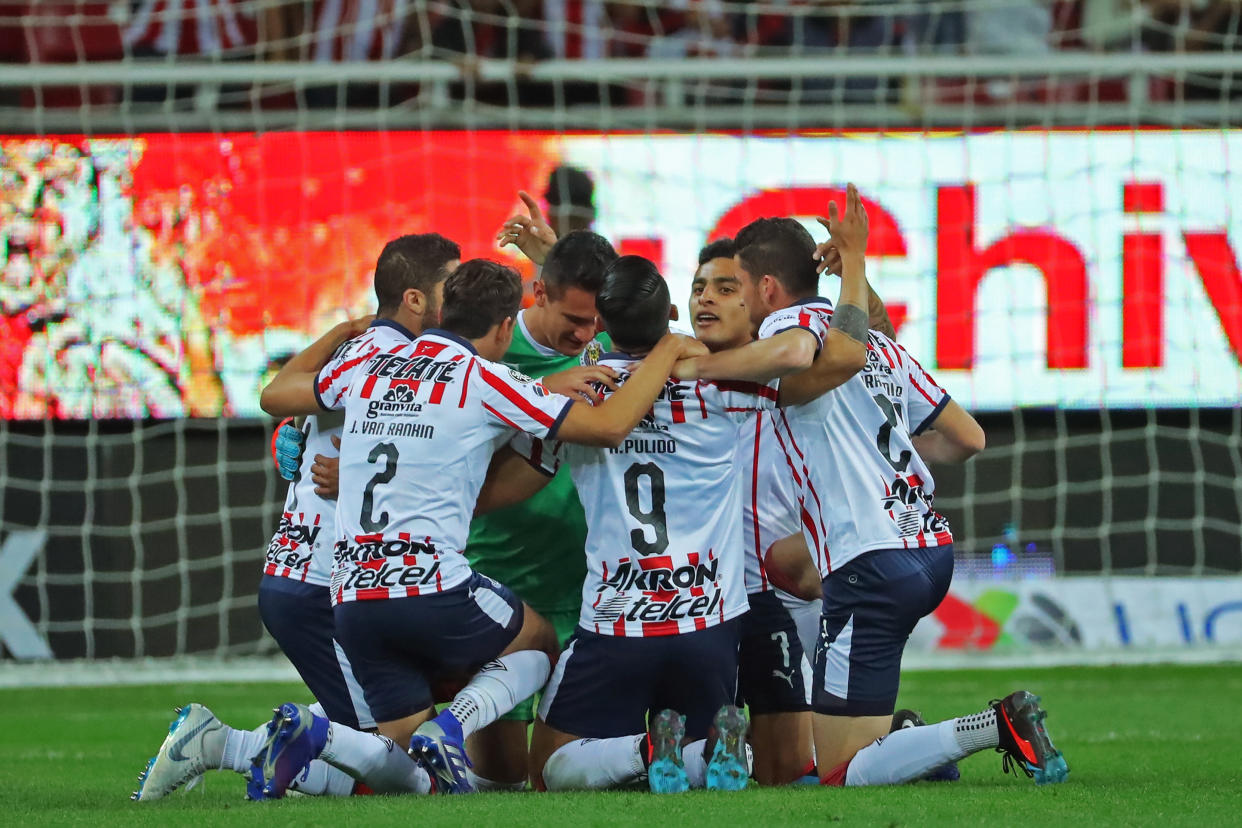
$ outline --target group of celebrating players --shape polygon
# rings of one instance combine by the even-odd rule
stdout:
[[[540,265],[531,306],[521,309],[523,286],[515,270],[484,258],[461,262],[459,245],[435,233],[399,237],[386,245],[375,267],[376,316],[341,324],[289,361],[262,392],[261,405],[274,416],[306,418],[278,430],[276,460],[291,483],[258,593],[262,620],[317,699],[311,706],[286,702],[255,730],[231,729],[200,704],[185,705],[141,776],[134,800],[155,800],[217,768],[245,774],[249,799],[333,795],[648,787],[658,793],[817,781],[827,785],[870,785],[957,778],[956,760],[989,748],[1039,783],[1063,781],[1069,768],[1048,737],[1038,697],[1019,690],[973,714],[928,725],[914,711],[895,711],[903,648],[916,623],[942,602],[953,574],[953,542],[947,521],[934,511],[931,463],[961,463],[984,448],[984,432],[895,339],[883,305],[866,280],[867,216],[852,185],[843,210],[829,204],[823,244],[791,218],[762,218],[702,249],[688,307],[694,337],[671,332],[670,290],[652,261],[621,255],[589,229],[553,228],[525,193],[529,215],[513,215],[498,235]],[[825,271],[841,276],[837,303],[817,295]]]

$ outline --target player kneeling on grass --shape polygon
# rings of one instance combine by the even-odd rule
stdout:
[[[330,374],[318,388],[322,399],[341,399],[346,413],[342,436],[336,562],[332,582],[337,638],[348,656],[383,737],[377,738],[330,722],[301,705],[283,704],[270,726],[270,739],[256,761],[266,796],[279,797],[310,760],[318,758],[352,773],[362,764],[393,763],[394,790],[469,792],[464,739],[541,688],[558,650],[551,625],[500,584],[473,572],[460,552],[493,452],[517,433],[604,446],[618,445],[653,403],[677,358],[703,351],[693,340],[668,335],[634,374],[632,385],[599,407],[578,405],[496,362],[509,345],[522,293],[518,274],[496,263],[477,260],[463,264],[445,283],[441,328],[429,330],[409,345],[373,354],[343,390],[335,387]],[[442,714],[433,718],[431,676],[478,671]],[[408,745],[416,763],[392,747]]]
[[[826,247],[835,248],[848,269],[863,269],[866,234],[851,231],[867,223],[860,196],[851,184],[843,218],[832,204],[827,225],[832,238],[818,249],[807,231],[792,219],[759,219],[741,230],[736,237],[744,300],[759,331],[759,342],[705,356],[677,369],[679,376],[740,377],[760,382],[806,367],[831,337],[846,336],[865,349],[865,368],[829,394],[789,410],[787,438],[803,463],[804,537],[813,555],[830,555],[831,575],[824,583],[820,638],[815,652],[813,704],[815,746],[822,783],[840,785],[894,784],[920,778],[930,770],[991,747],[1005,753],[1004,769],[1016,766],[1041,782],[1062,782],[1068,770],[1042,724],[1045,715],[1035,696],[1020,690],[977,714],[922,727],[891,730],[904,646],[917,621],[933,611],[947,593],[953,570],[952,536],[946,520],[933,509],[934,482],[926,461],[960,462],[983,449],[984,433],[902,346],[867,326],[867,313],[842,301],[835,307],[816,294],[818,274],[811,260]]]
[[[684,382],[670,380],[646,416],[618,447],[605,450],[559,446],[587,515],[588,570],[578,627],[563,653],[541,703],[532,743],[532,785],[549,790],[614,788],[646,784],[657,794],[694,788],[739,789],[747,785],[746,719],[735,705],[739,616],[748,608],[742,580],[741,480],[734,460],[739,424],[755,410],[776,407],[779,393],[774,385]],[[595,304],[618,352],[604,355],[599,363],[617,372],[620,392],[601,391],[606,405],[633,382],[632,365],[666,335],[671,308],[667,283],[649,260],[627,255],[610,265]]]

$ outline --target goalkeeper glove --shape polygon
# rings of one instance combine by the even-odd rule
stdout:
[[[280,475],[283,479],[291,481],[298,479],[302,456],[305,445],[305,435],[293,423],[293,418],[287,418],[279,426],[273,436],[272,451],[274,460]]]

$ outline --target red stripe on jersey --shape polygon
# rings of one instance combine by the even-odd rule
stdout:
[[[708,413],[706,403],[701,391],[701,383],[696,383],[694,387],[695,393],[698,399],[702,417],[705,419],[709,416]]]
[[[480,374],[486,383],[503,396],[511,403],[529,417],[547,428],[551,428],[555,422],[554,418],[533,405],[507,383],[480,366]]]
[[[913,376],[910,376],[910,383],[928,402],[934,406],[937,404],[937,400],[932,397],[929,393],[920,386]]]
[[[517,430],[522,431],[523,429],[515,423],[507,418],[498,411],[486,403],[483,403],[483,408],[504,423]]]
[[[642,637],[652,637],[670,635],[675,635],[681,632],[678,622],[674,620],[657,622],[642,622]]]
[[[355,600],[380,600],[389,598],[389,592],[387,587],[378,587],[376,588],[360,589],[354,590],[354,596]]]
[[[433,383],[433,389],[429,398],[429,403],[437,405],[441,403],[447,387],[447,383],[439,382]]]
[[[780,413],[781,421],[784,425],[790,442],[799,459],[805,461],[805,457],[800,449],[794,436],[791,428],[788,423],[787,418],[783,409]]]
[[[332,384],[340,375],[365,361],[378,352],[379,348],[372,348],[372,349],[353,359],[345,362],[340,365],[326,377],[321,380],[319,384],[319,390],[321,395],[330,389]]]
[[[821,546],[818,532],[814,520],[803,505],[801,508],[801,520],[803,524],[808,530],[816,547],[815,551],[817,563],[824,557],[821,553]],[[831,572],[831,560],[829,555],[827,562],[829,572]]]
[[[626,632],[626,621],[623,615],[614,623],[613,627],[615,635],[624,637]]]
[[[885,358],[891,369],[895,370],[896,366],[892,357],[889,352],[889,349],[885,347],[881,347],[877,349]]]
[[[471,371],[473,370],[475,363],[475,359],[472,357],[468,366],[462,385],[462,391],[459,402],[459,408],[464,408],[469,387],[469,382]]]
[[[684,403],[680,401],[672,401],[670,404],[672,420],[674,424],[685,423],[685,418]]]
[[[263,574],[273,576],[276,574],[276,564],[272,562],[268,562],[264,568]]]
[[[797,322],[798,326],[805,328],[809,330],[811,327],[811,319],[810,314],[805,311],[799,313]]]
[[[754,449],[752,463],[751,497],[753,534],[755,555],[757,559],[762,588],[767,591],[767,580],[763,560],[763,551],[761,542],[758,509],[758,469],[760,454],[760,439],[762,432],[762,415],[755,416],[755,432]]]
[[[794,481],[800,489],[803,485],[802,475],[799,475],[784,439],[781,434],[780,430],[773,419],[773,431],[779,445],[785,458]],[[804,466],[803,470],[806,471]]]
[[[415,586],[410,586],[406,588],[406,597],[414,597],[418,596],[420,591],[419,587]]]
[[[378,378],[378,375],[370,374],[365,380],[360,393],[363,399],[368,399],[370,398]]]
[[[644,558],[640,558],[638,562],[641,569],[646,570],[658,568],[673,569],[672,560],[671,556],[666,555]]]
[[[950,531],[943,531],[935,533],[934,537],[935,545],[940,546],[953,544],[953,537]]]
[[[749,394],[762,397],[774,401],[778,400],[778,392],[770,386],[752,382],[732,380],[728,381],[715,381],[709,382],[723,392],[736,392]]]
[[[695,617],[693,620],[696,631],[706,629],[706,622],[704,618],[700,617]]]

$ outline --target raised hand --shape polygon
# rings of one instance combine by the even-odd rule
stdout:
[[[869,228],[869,222],[857,189],[852,183],[847,186],[847,201],[844,215],[839,215],[835,201],[829,203],[828,218],[818,217],[817,221],[829,232],[830,238],[816,247],[815,257],[821,263],[817,269],[821,273],[825,271],[839,273],[842,259],[846,257],[865,257]]]
[[[613,391],[617,390],[617,373],[607,366],[591,365],[589,366],[576,366],[544,377],[542,383],[548,390],[596,405],[602,399],[596,387],[603,387]]]
[[[546,259],[548,252],[557,240],[556,234],[546,220],[536,200],[525,191],[519,191],[519,197],[527,207],[528,215],[516,214],[505,221],[496,237],[497,247],[503,247],[510,244],[515,246],[535,264],[542,265]]]

